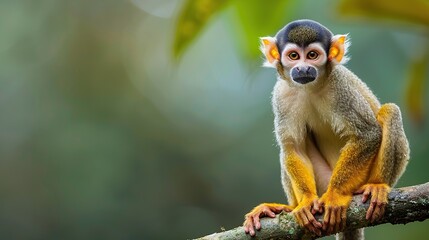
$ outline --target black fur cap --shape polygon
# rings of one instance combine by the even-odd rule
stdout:
[[[277,33],[275,37],[277,41],[277,46],[281,54],[285,46],[288,42],[294,43],[302,47],[305,47],[314,42],[321,42],[327,54],[331,44],[331,40],[333,36],[332,32],[324,26],[317,22],[310,20],[304,19],[306,20],[297,20],[289,23]]]

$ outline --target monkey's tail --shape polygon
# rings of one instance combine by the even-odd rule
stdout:
[[[364,228],[363,228],[355,230],[349,231],[348,231],[336,234],[336,240],[364,240]]]

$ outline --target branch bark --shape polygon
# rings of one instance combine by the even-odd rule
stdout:
[[[369,200],[365,204],[361,202],[361,195],[356,195],[348,209],[347,216],[347,224],[345,230],[353,230],[365,227],[375,226],[386,223],[397,224],[404,224],[416,221],[422,221],[429,218],[429,182],[424,184],[396,189],[393,189],[389,195],[389,200],[384,217],[379,221],[372,223],[368,222],[365,218],[366,212],[369,206]],[[273,218],[265,218],[261,219],[261,230],[257,232],[256,237],[252,238],[244,233],[243,227],[238,227],[234,229],[212,234],[197,239],[201,240],[210,240],[219,239],[223,240],[260,239],[277,239],[281,240],[306,239],[315,239],[319,236],[312,234],[297,224],[293,216],[289,213],[284,212]],[[318,220],[322,223],[322,216],[317,216]]]

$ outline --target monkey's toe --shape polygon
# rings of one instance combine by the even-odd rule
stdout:
[[[363,193],[362,202],[366,202],[370,198],[370,205],[367,211],[366,219],[372,222],[380,220],[384,216],[385,210],[386,205],[388,201],[388,195],[390,191],[390,187],[386,184],[366,184],[361,187],[358,193]]]

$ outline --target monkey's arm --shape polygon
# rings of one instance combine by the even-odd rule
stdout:
[[[361,140],[353,136],[346,144],[341,153],[338,161],[335,167],[327,190],[315,205],[313,213],[320,212],[323,206],[325,210],[323,224],[323,230],[327,230],[328,233],[336,232],[344,228],[346,221],[346,210],[352,198],[354,192],[367,182],[366,180],[371,162],[375,155],[379,144],[378,139],[369,139]]]
[[[337,95],[336,104],[333,109],[333,113],[336,121],[342,123],[343,128],[342,133],[347,141],[345,145],[341,150],[339,158],[336,163],[327,190],[320,199],[313,212],[320,211],[323,205],[325,210],[323,229],[332,232],[343,228],[346,220],[346,210],[351,200],[353,193],[366,183],[371,165],[381,143],[381,128],[377,121],[376,117],[369,104],[361,93],[355,90],[350,85],[350,80],[346,83],[343,75],[342,78],[336,78]],[[353,77],[353,74],[347,77]]]
[[[297,150],[297,146],[293,144],[285,144],[285,152],[282,164],[284,164],[286,173],[289,177],[293,194],[298,205],[294,208],[293,212],[299,224],[306,227],[313,232],[319,235],[321,234],[320,228],[323,226],[316,220],[311,212],[312,207],[317,201],[318,197],[317,195],[316,184],[311,163],[308,159],[300,155]]]
[[[296,218],[298,223],[318,235],[321,235],[321,230],[322,225],[316,220],[311,212],[312,207],[318,198],[317,193],[313,170],[309,159],[300,155],[296,149],[299,148],[293,144],[284,144],[285,152],[281,158],[285,176],[288,180],[287,186],[289,194],[289,200],[294,205],[292,206],[274,203],[263,203],[257,206],[245,216],[245,221],[243,225],[246,233],[250,233],[251,237],[255,235],[255,229],[260,230],[260,218],[265,216],[273,217],[282,211],[288,212],[293,210],[293,213]]]

